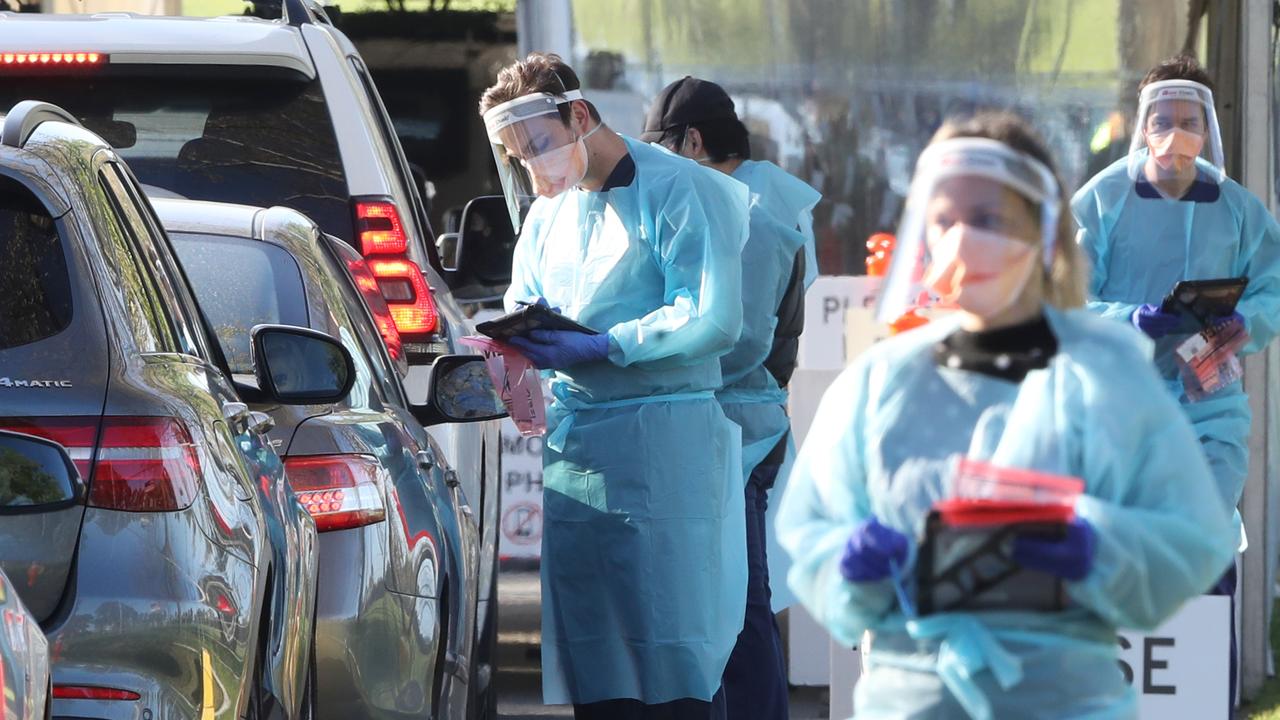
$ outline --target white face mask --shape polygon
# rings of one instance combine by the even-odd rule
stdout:
[[[554,197],[580,184],[585,177],[588,167],[588,154],[584,141],[602,127],[598,124],[593,129],[569,144],[522,162],[533,182],[533,189],[539,196]]]
[[[943,301],[985,319],[992,319],[1011,307],[1022,294],[1040,255],[1037,246],[997,233],[955,223],[930,248],[932,261],[923,281],[925,286],[942,297]]]

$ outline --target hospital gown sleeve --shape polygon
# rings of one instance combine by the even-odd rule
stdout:
[[[1093,526],[1099,538],[1093,571],[1082,581],[1066,584],[1072,598],[1116,626],[1151,630],[1173,614],[1185,601],[1208,590],[1228,567],[1235,549],[1231,508],[1224,506],[1190,423],[1136,345],[1100,352],[1101,373],[1081,379],[1083,409],[1073,413],[1083,427],[1082,459],[1087,492],[1077,500],[1076,512]]]
[[[857,644],[863,631],[874,627],[896,605],[895,595],[890,581],[852,583],[843,578],[838,567],[845,544],[856,526],[872,515],[867,490],[863,449],[866,442],[864,421],[867,374],[864,367],[856,363],[834,383],[824,396],[789,479],[777,516],[777,538],[794,560],[787,581],[806,608],[839,641],[849,648]]]
[[[662,267],[664,304],[640,318],[615,325],[610,331],[610,360],[618,365],[655,367],[696,364],[727,353],[738,340],[742,327],[741,254],[748,232],[748,192],[746,186],[729,178],[696,177],[692,171],[677,175],[669,192],[665,194],[654,216],[654,260]],[[708,169],[698,169],[694,172],[715,173]]]
[[[1244,349],[1244,354],[1256,352],[1266,347],[1280,331],[1280,227],[1262,203],[1250,194],[1245,203],[1241,244],[1245,263],[1243,274],[1249,278],[1249,284],[1237,308],[1238,312],[1244,317],[1251,341]]]
[[[1101,219],[1104,210],[1101,206],[1102,200],[1095,191],[1083,190],[1073,198],[1071,205],[1078,228],[1076,241],[1087,258],[1091,273],[1089,281],[1087,309],[1101,317],[1129,322],[1139,304],[1124,302],[1111,302],[1099,300],[1099,296],[1108,279],[1109,240],[1102,228]]]

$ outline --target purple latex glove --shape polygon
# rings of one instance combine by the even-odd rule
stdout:
[[[848,540],[840,561],[840,573],[849,582],[871,582],[884,580],[891,575],[890,562],[896,562],[900,568],[905,562],[908,552],[908,541],[906,536],[896,530],[882,524],[874,517],[857,526]]]
[[[1065,539],[1053,540],[1021,534],[1014,540],[1013,559],[1021,566],[1042,571],[1069,581],[1081,581],[1088,575],[1092,567],[1096,553],[1096,533],[1088,522],[1078,517],[1068,524]]]
[[[591,335],[575,331],[553,330],[531,330],[528,335],[512,337],[507,342],[518,349],[539,369],[562,369],[581,363],[608,359],[609,341],[607,334]]]
[[[1181,319],[1177,314],[1163,312],[1159,305],[1145,304],[1138,307],[1131,316],[1131,321],[1133,325],[1153,339],[1158,339],[1170,333],[1180,325]]]

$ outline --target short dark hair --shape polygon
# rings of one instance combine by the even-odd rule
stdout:
[[[689,127],[696,128],[700,134],[709,159],[712,163],[721,163],[731,159],[750,160],[751,156],[749,132],[745,125],[737,118],[727,118],[700,122],[666,129],[659,143],[677,152]]]
[[[481,115],[496,106],[523,96],[538,93],[562,94],[570,90],[580,90],[581,84],[576,72],[557,55],[553,53],[532,52],[527,57],[504,68],[498,73],[496,82],[483,93],[479,107]],[[567,125],[571,117],[568,103],[558,107],[562,121]],[[597,122],[602,121],[593,103],[586,102],[592,119]]]
[[[1180,54],[1161,62],[1151,69],[1138,86],[1139,94],[1147,86],[1155,82],[1170,80],[1187,80],[1199,83],[1214,91],[1213,85],[1209,75],[1194,56],[1187,54]]]

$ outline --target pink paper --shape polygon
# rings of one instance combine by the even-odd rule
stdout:
[[[511,418],[522,436],[542,436],[547,432],[546,413],[540,373],[525,356],[508,344],[483,336],[468,336],[460,339],[462,344],[479,350],[486,360],[486,365],[492,380]]]

